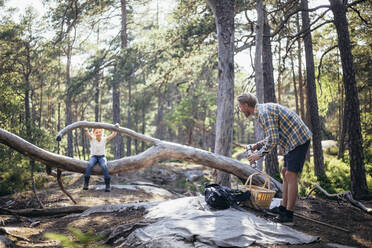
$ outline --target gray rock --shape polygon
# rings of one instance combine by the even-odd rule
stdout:
[[[204,176],[204,175],[203,171],[197,170],[189,170],[184,173],[186,178],[187,178],[187,181],[194,182],[198,180]]]

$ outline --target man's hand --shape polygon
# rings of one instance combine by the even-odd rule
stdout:
[[[248,159],[250,163],[250,164],[254,164],[253,163],[261,158],[258,154],[252,153],[250,154],[248,154]]]
[[[247,149],[245,150],[249,150],[253,151],[257,150],[258,146],[255,144],[248,144],[245,148]]]

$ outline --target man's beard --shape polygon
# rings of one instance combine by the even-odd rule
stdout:
[[[251,114],[250,115],[249,111],[244,111],[243,114],[247,117],[245,118],[249,118]]]

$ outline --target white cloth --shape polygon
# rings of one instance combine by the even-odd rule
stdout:
[[[186,197],[160,202],[134,203],[128,204],[106,205],[92,207],[80,215],[84,217],[94,213],[111,212],[117,212],[126,213],[135,209],[145,209],[147,213],[143,218],[150,224],[136,229],[129,235],[121,237],[115,241],[121,247],[147,247],[151,248],[158,247],[197,248],[228,247],[246,247],[253,244],[262,246],[295,244],[296,245],[314,242],[318,237],[308,235],[295,230],[287,226],[269,221],[259,217],[255,213],[248,211],[241,211],[231,208],[224,210],[212,210],[205,202],[203,196],[195,197]],[[124,228],[120,226],[116,228]]]
[[[92,138],[90,142],[90,155],[93,156],[97,155],[95,156],[105,155],[106,137],[104,136],[102,136],[100,141],[97,141],[96,137],[94,136],[92,136]]]

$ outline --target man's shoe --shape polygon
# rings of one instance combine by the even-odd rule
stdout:
[[[273,221],[277,223],[283,224],[289,226],[293,226],[294,224],[293,218],[293,214],[285,213],[281,213],[283,214],[278,214],[280,215],[273,220]]]
[[[275,208],[265,210],[265,213],[272,216],[277,216],[281,214],[281,213],[285,213],[286,212],[286,208],[285,207],[280,205],[279,207],[273,207]]]

